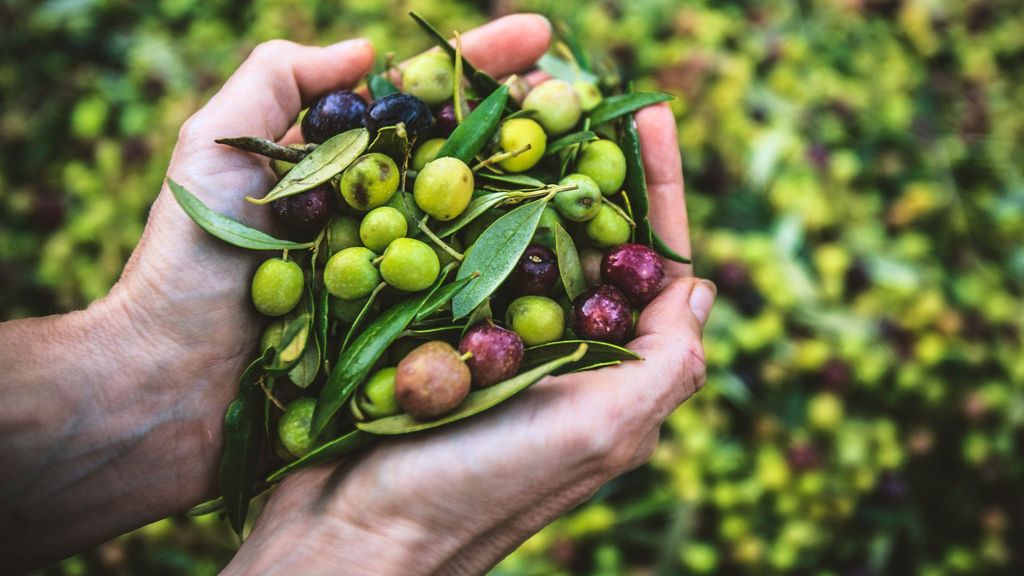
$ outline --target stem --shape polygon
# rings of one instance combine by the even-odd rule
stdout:
[[[375,266],[379,266],[380,262],[383,260],[384,256],[382,255],[371,261],[371,264]]]
[[[418,223],[419,228],[432,242],[453,257],[457,262],[462,262],[464,258],[463,254],[457,251],[452,248],[437,236],[427,227],[426,222],[429,217],[427,214]]]
[[[265,378],[261,377],[258,382],[261,388],[264,392],[268,399],[283,412],[286,408],[283,403],[282,403],[274,396],[272,391],[266,386]]]
[[[463,73],[462,52],[461,37],[457,30],[454,32],[456,56],[455,54],[453,93],[453,102],[454,112],[457,124],[460,125],[463,121],[464,117],[462,88],[464,72]]]
[[[460,358],[461,361],[464,362],[473,357],[473,355],[472,351],[467,351],[467,352],[461,355]]]
[[[517,156],[531,149],[532,145],[528,144],[516,150],[497,153],[480,162],[472,168],[472,172],[476,172],[483,168]]]
[[[509,198],[526,199],[544,196],[577,189],[579,185],[573,184],[569,184],[565,185],[553,185],[531,191],[516,191],[508,192]]]
[[[282,253],[282,258],[284,261],[288,261],[289,257],[289,249],[284,249]]]
[[[611,207],[615,211],[628,222],[631,228],[636,228],[636,224],[634,220],[628,215],[624,209],[613,202],[608,201],[604,202]]]

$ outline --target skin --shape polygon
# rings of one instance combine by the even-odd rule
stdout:
[[[112,293],[84,311],[0,324],[0,365],[5,367],[0,408],[0,487],[0,551],[12,572],[37,566],[190,507],[215,494],[223,415],[265,322],[250,308],[247,279],[265,256],[232,248],[206,235],[187,218],[165,187],[155,202],[143,237]],[[383,444],[343,463],[325,465],[289,477],[275,490],[253,531],[224,573],[462,574],[483,572],[539,529],[588,497],[606,481],[645,462],[653,452],[662,419],[704,384],[704,364],[700,333],[714,300],[714,285],[692,278],[689,266],[668,264],[669,285],[640,316],[636,339],[628,345],[647,361],[543,380],[496,412],[466,421],[462,425]],[[212,100],[183,126],[168,174],[217,210],[269,231],[268,212],[241,200],[244,195],[261,196],[275,181],[267,161],[214,144],[214,138],[246,134],[297,142],[298,128],[288,131],[300,109],[328,91],[355,85],[372,68],[373,51],[364,39],[324,48],[304,47],[278,40],[259,46]],[[679,153],[672,114],[659,105],[637,114],[655,229],[679,253],[690,255]],[[526,69],[547,49],[551,27],[540,17],[518,15],[498,20],[462,36],[466,57],[497,77]]]

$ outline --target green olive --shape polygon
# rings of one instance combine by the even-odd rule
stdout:
[[[346,324],[352,324],[355,320],[366,304],[368,300],[368,296],[354,300],[345,300],[331,296],[329,303],[329,312],[332,317]]]
[[[555,208],[561,216],[571,221],[578,222],[588,221],[597,215],[602,205],[602,193],[594,180],[583,174],[576,173],[565,176],[558,184],[563,185],[576,185],[578,189],[559,192],[555,195],[553,201]]]
[[[603,99],[600,89],[593,83],[581,80],[575,82],[573,86],[580,99],[582,110],[585,112],[591,112]]]
[[[414,187],[414,199],[419,208],[436,220],[443,221],[452,220],[464,211],[472,198],[474,186],[474,176],[469,167],[459,159],[444,156],[427,163],[417,176]]]
[[[597,215],[586,223],[586,233],[589,239],[597,246],[605,249],[614,247],[628,242],[630,238],[631,228],[628,222],[617,212],[606,204],[602,204]]]
[[[527,346],[532,346],[547,343],[561,339],[565,330],[565,313],[561,306],[553,300],[547,297],[530,295],[518,298],[509,305],[507,312],[507,323],[520,337]]]
[[[329,222],[326,232],[327,245],[329,254],[327,255],[332,255],[344,249],[361,245],[359,234],[360,223],[357,219],[350,216],[336,216]]]
[[[408,292],[416,292],[430,287],[436,279],[440,270],[438,257],[430,246],[421,241],[409,238],[398,238],[391,242],[384,254],[380,264],[380,274],[388,284],[400,290]]]
[[[529,145],[530,149],[515,156],[502,160],[499,164],[503,169],[512,172],[522,172],[528,170],[537,164],[546,151],[547,137],[541,125],[535,121],[527,118],[514,118],[505,121],[501,126],[498,141],[501,152],[511,152],[519,150]]]
[[[347,204],[358,211],[366,211],[385,204],[391,199],[399,185],[399,171],[395,163],[389,156],[379,153],[370,153],[357,158],[344,172],[340,181],[340,191]]]
[[[294,261],[277,258],[271,258],[260,265],[253,278],[251,288],[251,294],[253,302],[258,311],[268,316],[283,316],[292,310],[298,303],[301,298],[304,287],[304,277],[302,269]]]
[[[264,330],[261,336],[259,349],[261,353],[272,346],[276,348],[279,344],[284,332],[284,319],[278,318],[271,322]]]
[[[557,211],[549,205],[544,208],[531,243],[543,246],[552,250],[555,249],[554,231],[556,226],[562,226],[562,220]]]
[[[315,438],[310,435],[313,414],[316,404],[316,399],[303,397],[292,401],[286,408],[278,423],[278,435],[281,442],[290,454],[300,457],[311,451],[315,443]]]
[[[562,135],[574,127],[578,122],[582,113],[582,105],[579,96],[573,86],[564,80],[556,79],[549,79],[534,87],[527,95],[523,102],[523,109],[536,111],[536,117],[547,133],[552,136]]]
[[[364,245],[375,253],[382,253],[394,239],[404,237],[407,232],[407,222],[405,216],[397,209],[387,206],[383,206],[371,210],[364,218],[359,227],[359,235]]]
[[[413,155],[411,163],[411,169],[418,171],[422,170],[425,165],[436,158],[438,150],[444,145],[445,139],[439,138],[435,138],[426,141],[417,147]]]
[[[603,194],[608,197],[618,192],[622,187],[626,173],[625,157],[620,147],[615,143],[609,140],[599,140],[584,145],[576,168],[577,172],[587,175],[595,181]]]
[[[402,80],[403,90],[430,105],[437,105],[453,97],[454,71],[451,59],[445,52],[427,52],[410,60],[402,72]]]
[[[395,377],[397,370],[394,366],[379,370],[371,376],[363,386],[361,391],[356,400],[358,407],[364,416],[370,419],[376,419],[394,415],[401,413],[401,409],[395,396]]]
[[[377,255],[366,247],[352,247],[343,250],[332,256],[328,261],[324,270],[324,283],[329,293],[334,296],[343,300],[354,300],[362,298],[370,294],[380,281],[380,274],[373,263]]]

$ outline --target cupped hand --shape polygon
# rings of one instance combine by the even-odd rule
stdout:
[[[668,287],[641,313],[635,339],[628,346],[645,359],[604,369],[544,379],[513,400],[484,415],[435,431],[383,442],[349,461],[305,471],[287,479],[277,488],[228,572],[386,574],[481,573],[535,532],[583,500],[608,480],[647,461],[656,446],[660,426],[666,416],[704,384],[705,370],[701,333],[714,299],[714,284],[693,278],[690,266],[668,263]],[[690,254],[681,165],[673,115],[666,106],[655,106],[636,114],[655,230],[679,253]],[[529,15],[501,19],[463,36],[466,57],[493,75],[500,76],[526,69],[546,50],[550,34],[546,21]]]

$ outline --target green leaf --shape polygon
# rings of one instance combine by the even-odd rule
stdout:
[[[210,234],[232,245],[253,250],[282,250],[286,249],[297,250],[311,247],[313,242],[299,243],[277,239],[261,231],[254,229],[211,210],[198,198],[173,180],[167,179],[168,186],[178,203],[189,217],[199,226]]]
[[[307,388],[315,380],[320,368],[321,362],[321,348],[317,338],[312,338],[308,342],[304,352],[297,363],[288,371],[288,376],[295,385],[302,389]]]
[[[635,360],[643,360],[640,356],[628,349],[612,344],[598,341],[578,340],[563,340],[531,347],[524,350],[523,360],[520,366],[520,370],[527,370],[563,356],[575,349],[581,344],[588,344],[587,353],[580,359],[580,366],[596,367],[613,362]],[[552,372],[556,375],[570,371],[570,370]]]
[[[464,71],[475,91],[481,96],[488,96],[502,85],[490,75],[478,70],[463,56],[462,63]],[[452,58],[453,62],[456,57],[455,49],[441,33],[436,30],[430,23],[414,12],[409,12],[409,14],[434,42]]]
[[[553,155],[562,150],[570,146],[599,139],[593,131],[586,130],[566,135],[548,144],[544,155],[547,156]]]
[[[637,225],[635,231],[636,241],[651,247],[651,228],[648,220],[649,202],[645,171],[642,158],[638,133],[632,114],[625,119],[620,146],[624,154],[626,162],[626,177],[624,186],[634,219]]]
[[[496,173],[483,170],[474,175],[477,177],[496,182],[507,184],[511,184],[531,189],[544,187],[545,183],[537,178],[524,174]]]
[[[433,293],[423,304],[415,316],[414,321],[421,322],[439,310],[446,304],[470,282],[476,277],[471,275],[471,276],[457,280],[447,285],[443,286]],[[442,277],[448,273],[448,269],[442,272]]]
[[[219,468],[219,489],[224,502],[228,519],[236,533],[242,533],[258,470],[259,459],[264,438],[262,431],[264,394],[258,383],[262,365],[273,352],[269,347],[263,354],[249,365],[241,377],[238,396],[228,407],[224,419],[224,449]]]
[[[683,264],[690,264],[692,263],[691,259],[681,255],[670,247],[667,244],[657,233],[651,230],[651,236],[653,243],[653,247],[659,254],[668,259]]]
[[[573,301],[576,297],[587,289],[586,281],[583,273],[582,266],[577,250],[571,237],[560,224],[554,223],[555,250],[560,276],[569,300]]]
[[[594,83],[598,82],[599,78],[593,74],[585,71],[574,65],[566,60],[552,54],[546,53],[538,60],[537,64],[538,68],[553,77],[572,83],[579,81],[584,81]]]
[[[483,300],[473,311],[469,316],[463,328],[462,332],[463,336],[468,329],[481,322],[492,319],[493,315],[489,300]]]
[[[398,166],[403,166],[410,152],[410,144],[404,123],[397,124],[383,127],[378,130],[377,135],[372,143],[368,147],[367,152],[375,152],[385,154],[394,160]]]
[[[590,112],[589,117],[592,126],[596,126],[634,112],[642,108],[665,101],[674,100],[674,96],[665,93],[643,92],[632,92],[606,98]]]
[[[564,22],[558,20],[555,24],[555,28],[561,38],[570,50],[578,65],[581,71],[590,71],[589,59],[586,53],[572,29]]]
[[[446,227],[435,234],[439,237],[444,239],[454,234],[491,209],[499,205],[511,197],[508,193],[502,192],[489,193],[474,197],[469,204],[464,212],[454,220],[448,223]]]
[[[381,282],[371,293],[350,326],[342,343],[341,350],[345,350],[364,320],[372,309],[378,295],[387,284]]]
[[[382,74],[373,74],[367,77],[367,86],[372,99],[377,100],[391,94],[398,93],[399,89],[387,78]]]
[[[585,356],[588,344],[580,343],[575,351],[529,370],[523,372],[508,380],[469,394],[454,412],[434,421],[418,421],[405,414],[383,418],[366,422],[357,422],[357,427],[361,430],[379,435],[394,435],[411,433],[438,427],[478,414],[503,402],[548,375],[568,364],[578,361]]]
[[[320,145],[294,166],[262,199],[245,198],[252,203],[263,205],[278,199],[300,193],[323,183],[340,173],[362,154],[366,150],[369,143],[369,131],[365,128],[357,128],[332,137]]]
[[[277,374],[291,370],[302,357],[306,350],[313,321],[312,311],[309,305],[309,297],[304,298],[305,305],[298,306],[285,317],[285,322],[280,340],[274,347],[276,353],[271,362],[263,366],[266,371]]]
[[[318,399],[311,425],[311,435],[316,436],[322,433],[326,425],[363,381],[379,358],[401,333],[407,328],[421,308],[439,288],[444,280],[441,276],[432,288],[418,295],[408,298],[388,309],[355,338],[351,345],[341,351],[338,360],[330,374]]]
[[[532,238],[544,208],[547,203],[544,199],[522,205],[497,219],[480,236],[458,270],[457,280],[468,277],[475,272],[481,275],[474,283],[458,293],[452,301],[453,316],[456,320],[469,314],[483,301],[493,293],[513,269]]]
[[[436,157],[453,157],[469,164],[490,140],[498,128],[509,94],[509,88],[502,85],[481,102],[455,129],[438,151]]]
[[[310,152],[318,146],[314,144],[308,144],[301,147],[295,147],[283,146],[267,139],[256,137],[236,137],[234,138],[223,138],[215,140],[216,143],[233,147],[237,149],[262,155],[269,158],[293,163],[298,163]]]
[[[374,436],[358,430],[354,430],[333,440],[329,441],[314,448],[302,457],[289,463],[270,474],[265,481],[273,483],[296,471],[313,466],[336,460],[370,444],[375,440]]]

